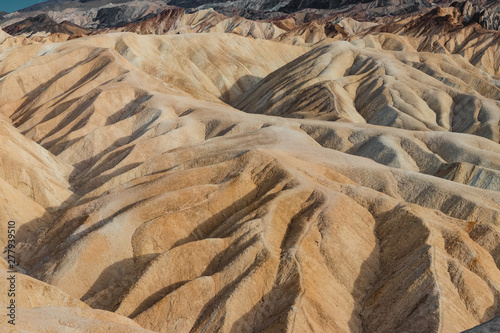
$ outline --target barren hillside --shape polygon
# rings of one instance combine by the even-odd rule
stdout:
[[[211,9],[195,12],[169,8],[132,23],[101,29],[16,34],[33,21],[27,20],[0,33],[0,244],[8,246],[7,221],[16,221],[17,328],[35,332],[457,332],[495,332],[500,312],[500,60],[498,32],[465,21],[463,7],[444,7],[395,19],[364,22],[337,16],[304,22],[292,15],[264,21],[220,14]],[[11,275],[4,252],[1,280]],[[11,299],[2,292],[0,304],[7,306]],[[3,331],[13,327],[2,318]]]

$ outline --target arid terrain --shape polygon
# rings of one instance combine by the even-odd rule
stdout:
[[[8,221],[15,221],[16,326],[12,326],[2,310],[1,332],[351,332],[356,333],[419,332],[499,332],[500,322],[500,7],[499,1],[429,2],[425,0],[363,1],[277,1],[150,1],[52,0],[17,12],[0,15],[0,152],[0,246],[8,248]],[[6,251],[0,264],[2,285],[11,274]],[[4,310],[12,299],[2,290],[0,304]]]

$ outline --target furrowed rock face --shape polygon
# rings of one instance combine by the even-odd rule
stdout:
[[[78,0],[60,0],[40,3],[11,14],[6,13],[0,15],[0,26],[5,27],[19,22],[25,19],[32,19],[43,13],[58,23],[69,22],[85,29],[99,29],[118,28],[130,23],[135,24],[149,19],[175,7],[186,8],[190,13],[212,8],[228,17],[239,16],[252,20],[270,20],[286,16],[292,17],[302,24],[322,18],[328,18],[332,16],[347,17],[352,17],[362,21],[385,20],[398,19],[407,15],[423,14],[434,8],[453,7],[459,10],[467,24],[476,23],[487,29],[498,30],[500,8],[497,2],[492,0],[471,0],[454,2],[450,1],[430,2],[426,0],[370,0],[362,1],[340,0],[291,0],[268,0],[250,1],[246,0],[224,1],[200,0],[196,1],[176,0],[165,1],[161,0],[120,0],[112,2],[97,0],[82,1]]]
[[[92,36],[0,36],[0,112],[0,245],[8,244],[6,220],[16,221],[16,253],[18,290],[17,327],[26,331],[131,332],[364,332],[494,332],[500,308],[500,86],[497,33],[467,22],[460,6],[444,7],[406,16],[362,22],[346,16],[310,19],[303,13],[262,21],[223,15],[211,9],[192,12],[170,7],[121,26],[92,31]],[[12,274],[2,258],[0,279]],[[103,11],[116,23],[124,12]],[[1,294],[0,305],[10,304],[9,296]],[[2,320],[3,331],[12,328]]]
[[[230,18],[218,13],[211,9],[199,11],[189,14],[185,13],[183,9],[175,7],[166,10],[157,15],[139,22],[127,24],[121,27],[99,31],[99,33],[108,33],[112,31],[129,32],[134,32],[140,34],[165,34],[208,33],[212,32],[223,33],[231,33],[243,36],[248,36],[253,38],[271,40],[277,38],[285,31],[272,22],[257,22],[245,19],[241,17],[232,17]]]
[[[498,81],[482,74],[478,69],[459,57],[435,54],[421,55],[417,52],[391,51],[355,46],[345,42],[336,42],[325,46],[316,48],[263,80],[254,90],[248,92],[235,103],[236,108],[253,113],[262,113],[274,115],[331,120],[343,120],[360,123],[366,122],[372,124],[416,130],[442,130],[475,134],[498,141],[498,121],[500,90],[497,86]],[[360,46],[367,43],[361,40],[354,43]],[[473,104],[477,112],[476,116],[471,111]],[[476,87],[474,91],[469,90],[471,86]],[[463,85],[468,81],[472,83]]]
[[[466,1],[462,3],[458,3],[457,6],[464,16],[467,22],[476,22],[480,24],[485,28],[493,30],[499,30],[500,24],[500,7],[497,2],[493,1],[486,1],[478,2],[470,1]]]
[[[145,1],[132,0],[134,1],[120,0],[111,2],[100,0],[83,1],[75,0],[61,1],[57,0],[55,1],[48,1],[28,7],[23,10],[3,16],[0,20],[0,26],[3,27],[17,23],[25,19],[28,19],[43,14],[47,15],[53,20],[59,23],[67,21],[86,29],[101,29],[111,27],[115,27],[130,23],[148,16],[157,14],[168,7],[164,1],[147,0]]]
[[[307,8],[324,9],[334,9],[356,5],[360,3],[366,3],[371,5],[371,7],[379,7],[400,6],[400,10],[406,8],[410,11],[415,11],[415,9],[420,8],[430,7],[430,2],[426,0],[403,0],[389,1],[385,0],[381,1],[365,0],[360,1],[344,0],[307,0],[303,1],[297,0],[291,0],[288,4],[280,9],[287,12],[293,12]]]
[[[43,33],[54,34],[58,33],[71,35],[76,34],[86,34],[90,33],[90,30],[84,29],[76,25],[66,21],[59,24],[52,20],[49,16],[44,14],[41,14],[35,17],[26,19],[22,21],[3,28],[3,30],[9,34],[14,36],[23,34],[29,36],[38,33]]]

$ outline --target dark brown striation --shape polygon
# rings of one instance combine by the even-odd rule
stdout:
[[[17,23],[8,26],[3,28],[4,31],[14,36],[24,34],[28,35],[32,35],[40,32],[45,33],[52,34],[59,33],[71,35],[75,34],[79,34],[81,35],[90,33],[91,31],[83,28],[72,23],[67,21],[65,21],[58,23],[51,19],[47,14],[41,14],[35,17],[31,17]]]
[[[177,7],[172,7],[165,10],[160,13],[149,18],[144,19],[137,22],[130,23],[120,27],[112,29],[108,29],[100,32],[115,31],[130,32],[134,32],[140,34],[164,34],[171,30],[174,25],[178,20],[184,13],[184,9]]]

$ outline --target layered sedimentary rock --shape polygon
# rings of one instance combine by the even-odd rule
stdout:
[[[495,142],[496,128],[481,122],[498,100],[492,79],[467,62],[451,55],[410,53],[367,46],[368,38],[354,43],[336,42],[311,49],[229,35],[140,36],[114,33],[69,41],[55,47],[39,44],[2,51],[1,112],[12,124],[4,124],[13,142],[26,142],[22,148],[3,148],[11,151],[44,151],[40,167],[25,158],[10,162],[25,166],[24,188],[13,175],[2,179],[20,194],[9,206],[30,203],[39,210],[33,217],[6,215],[27,223],[19,226],[19,265],[26,273],[97,309],[106,310],[104,319],[97,310],[22,310],[36,318],[46,311],[74,323],[102,320],[108,325],[126,325],[129,332],[140,329],[108,312],[130,318],[146,329],[159,332],[210,331],[336,331],[340,332],[459,331],[495,317],[500,278],[498,249],[500,198],[483,177],[496,178],[500,169],[500,150]],[[479,101],[477,128],[490,128],[491,137],[467,127],[467,107],[454,107],[457,96]],[[454,163],[468,163],[486,171],[473,182],[445,171]],[[300,92],[317,84],[328,92],[323,107],[303,99],[316,94]],[[397,119],[378,126],[370,120],[393,109]],[[427,95],[426,88],[441,93],[440,103],[414,97]],[[276,98],[281,94],[297,100],[292,104],[298,111],[282,106]],[[447,62],[461,70],[440,72]],[[403,87],[422,85],[421,93]],[[446,74],[449,85],[436,80]],[[25,80],[27,73],[36,73],[35,79]],[[55,319],[48,319],[39,325],[52,325]],[[453,124],[462,124],[463,130],[453,130]],[[58,176],[43,168],[61,170]],[[352,100],[337,100],[351,93]],[[35,322],[22,322],[30,330]],[[295,94],[283,90],[293,86]],[[344,121],[336,121],[335,111]],[[371,119],[365,110],[375,113]],[[427,65],[435,71],[422,70]]]
[[[113,30],[132,32],[144,34],[164,34],[171,30],[173,26],[182,15],[185,11],[181,8],[171,8],[173,9],[168,9],[150,18],[148,18],[139,22],[130,23],[126,25],[116,28]]]
[[[380,20],[385,22],[407,16],[424,14],[434,8],[455,7],[463,15],[465,24],[476,23],[487,29],[498,30],[500,8],[497,2],[491,0],[443,1],[435,2],[423,0],[371,1],[352,1],[348,0],[336,1],[289,1],[268,0],[250,1],[245,0],[229,1],[217,1],[205,0],[195,1],[173,0],[168,1],[156,0],[139,1],[135,0],[119,0],[111,3],[101,0],[82,1],[78,0],[58,0],[40,3],[14,13],[0,15],[0,26],[3,27],[17,23],[25,19],[32,20],[39,15],[47,15],[57,23],[69,22],[86,29],[99,29],[118,28],[131,23],[135,24],[148,20],[170,9],[174,6],[185,8],[189,13],[193,13],[204,10],[213,9],[229,17],[239,16],[247,19],[259,21],[263,20],[268,21],[278,18],[292,18],[300,24],[311,22],[321,18],[326,19],[333,17],[350,17],[363,22]]]
[[[495,141],[499,140],[498,118],[500,93],[497,80],[483,75],[481,71],[462,58],[436,54],[422,55],[416,52],[393,51],[362,47],[372,42],[371,38],[367,40],[359,40],[354,43],[336,42],[315,49],[267,77],[256,87],[244,95],[235,103],[235,107],[248,112],[274,115],[331,120],[343,120],[360,123],[365,122],[373,124],[417,130],[441,130],[471,133],[487,137]],[[472,112],[473,107],[477,113]]]
[[[11,35],[22,35],[30,36],[39,33],[55,34],[56,33],[72,35],[75,34],[86,34],[90,33],[90,30],[84,29],[70,22],[65,21],[60,24],[51,19],[47,14],[41,14],[35,17],[26,19],[22,21],[3,28],[3,30]]]
[[[161,1],[149,0],[145,1],[129,0],[116,0],[112,2],[101,0],[84,1],[78,0],[70,0],[62,1],[57,0],[53,1],[48,1],[33,5],[17,12],[6,15],[0,18],[0,26],[4,27],[41,14],[45,14],[58,23],[68,21],[81,27],[89,29],[115,27],[136,21],[149,15],[155,15],[168,7],[165,1]]]
[[[309,21],[299,15],[264,21],[225,16],[211,9],[195,12],[171,8],[117,28],[94,31],[94,35],[70,40],[60,35],[26,37],[6,35],[0,49],[0,244],[7,245],[7,220],[17,222],[18,328],[33,331],[186,332],[460,332],[486,322],[472,331],[494,330],[500,310],[500,145],[500,86],[497,33],[467,21],[456,5],[394,19],[361,22],[345,16]],[[0,278],[6,279],[8,265],[2,260]],[[9,298],[2,294],[0,305],[8,304]],[[2,330],[11,328],[2,321]]]
[[[254,38],[271,40],[277,38],[285,31],[271,22],[257,22],[239,17],[227,17],[218,13],[211,9],[207,10],[199,11],[187,15],[182,8],[172,8],[164,11],[159,14],[145,20],[133,23],[120,27],[98,31],[98,33],[108,33],[113,31],[126,32],[134,32],[140,34],[163,34],[208,33],[212,32],[221,33],[231,33],[243,36],[249,36]]]

